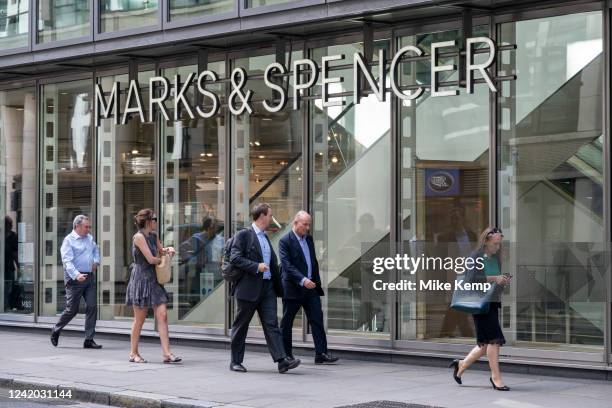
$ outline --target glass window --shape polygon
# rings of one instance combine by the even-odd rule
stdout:
[[[251,103],[253,114],[244,113],[239,116],[232,115],[232,212],[232,226],[234,231],[251,225],[250,209],[255,204],[264,202],[270,204],[273,214],[273,220],[267,231],[268,236],[277,255],[279,239],[291,230],[293,217],[303,207],[303,183],[302,116],[299,110],[292,110],[289,104],[280,112],[270,113],[262,105],[262,99],[273,99],[272,90],[265,85],[263,79],[264,69],[276,60],[275,54],[236,59],[235,66],[244,68],[249,76],[258,76],[258,79],[249,79],[244,87],[254,91],[255,99]],[[294,60],[301,57],[301,50],[285,56],[287,61]],[[301,321],[299,317],[293,322],[296,329],[301,327]],[[282,313],[282,306],[278,306],[277,312]]]
[[[35,88],[25,88],[17,90],[0,92],[0,213],[5,221],[0,223],[2,240],[0,240],[0,286],[0,313],[5,312],[25,314],[32,314],[34,299],[35,220],[37,211],[36,204],[36,130],[35,125],[36,111]]]
[[[28,46],[29,18],[29,0],[0,0],[0,49],[7,49]]]
[[[131,318],[133,311],[132,307],[125,306],[125,295],[130,272],[130,266],[133,261],[132,250],[132,237],[136,230],[133,218],[139,210],[146,208],[154,208],[156,160],[156,146],[155,123],[142,123],[138,114],[132,114],[125,125],[114,125],[114,118],[102,119],[97,130],[98,147],[97,202],[97,241],[100,247],[101,263],[98,274],[99,294],[99,310],[100,318],[106,320]],[[122,90],[121,106],[124,106],[128,88],[128,74],[103,77],[98,79],[104,92],[111,92],[113,82],[119,82]],[[138,75],[145,115],[148,118],[149,94],[149,77],[154,76],[154,71],[142,71]]]
[[[38,0],[38,43],[44,43],[58,41],[87,36],[90,32],[90,17],[89,0]]]
[[[390,305],[387,291],[374,291],[372,284],[375,277],[362,263],[365,256],[381,251],[388,255],[390,226],[391,172],[389,165],[391,157],[391,107],[389,94],[385,102],[380,103],[374,94],[365,97],[357,105],[354,97],[331,97],[330,102],[338,103],[344,101],[344,106],[324,107],[319,97],[310,104],[310,113],[313,162],[313,236],[322,272],[321,280],[327,295],[322,300],[330,333],[353,335],[357,333],[388,339],[391,325]],[[346,59],[329,62],[331,77],[342,77],[344,82],[329,84],[329,94],[352,92],[353,80],[352,58],[354,53],[363,51],[362,43],[356,43],[312,49],[312,59],[320,62],[322,57],[343,54]],[[387,40],[375,42],[373,73],[378,73],[378,50],[383,47],[388,53],[390,44]],[[320,97],[320,81],[313,90]]]
[[[226,124],[225,119],[226,107],[222,107],[214,118],[190,120],[185,111],[180,121],[163,121],[162,132],[162,212],[162,236],[166,245],[173,245],[179,255],[173,258],[173,285],[177,306],[167,315],[172,323],[203,325],[224,328],[225,312],[225,292],[220,267],[224,243],[225,202],[224,198],[226,153],[225,147]],[[163,75],[170,79],[177,75],[183,80],[191,73],[197,73],[197,65],[163,69]],[[221,104],[224,104],[225,84],[220,82],[215,84],[207,84],[206,88],[221,97]],[[208,69],[214,71],[220,79],[225,77],[225,62],[208,63]],[[196,106],[193,84],[186,95],[192,106]],[[174,114],[168,102],[169,116]]]
[[[239,116],[232,115],[233,125],[232,139],[233,143],[232,163],[234,170],[234,188],[232,196],[234,230],[251,225],[250,208],[258,202],[265,202],[271,205],[274,215],[273,223],[270,227],[270,238],[275,248],[281,236],[288,232],[294,215],[302,208],[302,162],[303,158],[300,113],[291,109],[288,105],[283,111],[276,113],[269,113],[260,102],[264,99],[273,99],[272,90],[265,85],[263,79],[248,79],[245,89],[251,89],[258,98],[252,104],[253,114],[245,113]],[[265,68],[276,60],[274,54],[235,60],[235,66],[244,68],[249,76],[263,76]]]
[[[267,6],[289,3],[296,0],[247,0],[246,3],[246,8],[251,8]]]
[[[45,85],[41,87],[39,106],[41,161],[39,177],[41,181],[40,256],[40,311],[43,316],[54,316],[65,308],[65,294],[64,275],[60,252],[60,247],[65,236],[72,232],[72,222],[77,215],[82,214],[92,217],[92,206],[95,181],[93,173],[93,144],[91,127],[92,117],[92,108],[91,81],[84,80]]]
[[[418,99],[399,101],[399,120],[401,155],[400,166],[400,197],[402,254],[415,258],[425,256],[432,259],[449,257],[454,259],[468,256],[474,248],[480,232],[489,225],[488,161],[489,157],[489,89],[486,84],[476,84],[472,95],[456,85],[449,89],[459,90],[459,96],[432,97],[428,87]],[[474,334],[471,316],[448,308],[453,291],[418,290],[400,292],[400,338],[408,340],[430,340],[460,338],[472,344]],[[440,48],[437,53],[453,54],[439,59],[437,65],[459,65],[458,47],[463,39],[461,29],[440,32],[424,33],[399,38],[398,48],[410,45],[418,47],[426,55],[431,55],[432,43],[455,40],[457,46]],[[428,58],[417,62],[403,62],[398,69],[401,86],[416,85],[428,86],[431,82],[431,64]],[[399,279],[417,282],[435,280],[454,284],[457,271],[430,262],[431,266],[415,272],[402,269]],[[450,82],[459,80],[459,72],[454,70],[438,73],[438,82]],[[475,27],[474,36],[487,36],[487,26]],[[487,58],[488,54],[477,54],[475,63]]]
[[[597,11],[503,24],[498,29],[500,41],[517,45],[517,51],[501,58],[500,67],[505,73],[515,73],[518,79],[504,84],[499,100],[499,214],[505,238],[509,243],[507,265],[516,275],[511,290],[517,301],[505,306],[504,314],[509,317],[508,325],[515,329],[512,340],[515,345],[600,352],[603,348],[606,285],[600,260],[604,233],[603,206],[603,146],[602,126],[603,58],[602,13]]]
[[[233,0],[170,0],[170,19],[174,21],[188,18],[205,17],[234,11],[236,2]]]
[[[158,24],[158,0],[100,0],[100,31],[104,33],[134,28],[150,26],[154,26]]]

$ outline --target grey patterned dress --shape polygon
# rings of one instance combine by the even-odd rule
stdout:
[[[158,283],[156,277],[155,266],[149,263],[138,247],[132,244],[132,252],[134,260],[132,266],[132,270],[126,293],[126,305],[134,305],[143,308],[168,303],[168,296],[163,286]],[[153,256],[157,256],[157,238],[156,234],[152,233],[147,236],[145,234],[145,239]]]

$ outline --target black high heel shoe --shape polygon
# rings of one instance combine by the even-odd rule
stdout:
[[[490,376],[490,381],[494,389],[498,391],[510,391],[510,389],[509,387],[504,385],[505,386],[498,387],[493,381],[491,377]]]
[[[460,378],[457,374],[459,369],[459,361],[458,359],[454,359],[449,366],[449,368],[455,367],[454,368],[453,377],[456,382],[461,385],[462,383],[461,376]]]

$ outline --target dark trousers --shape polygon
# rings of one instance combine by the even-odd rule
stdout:
[[[309,293],[301,299],[283,299],[283,316],[281,324],[281,328],[283,335],[284,346],[287,355],[292,355],[292,330],[295,317],[302,306],[310,325],[315,347],[315,351],[317,355],[327,353],[327,343],[323,320],[323,314],[320,297],[314,290],[308,290]]]
[[[97,315],[96,283],[94,274],[88,274],[86,280],[82,282],[71,280],[66,284],[66,307],[59,319],[58,323],[54,327],[53,331],[60,331],[75,317],[79,309],[81,297],[85,298],[86,308],[85,335],[86,340],[93,340],[95,333],[95,328]]]
[[[260,295],[257,301],[251,302],[237,299],[237,307],[236,316],[233,323],[231,331],[231,340],[232,362],[238,364],[243,362],[245,350],[245,342],[250,322],[256,310],[262,325],[262,326],[269,351],[274,361],[278,362],[286,357],[283,345],[281,332],[278,326],[277,313],[277,305],[276,296],[271,281],[264,281]]]
[[[17,281],[5,280],[4,285],[4,307],[6,312],[11,311],[11,309],[23,310],[22,299],[22,288]]]

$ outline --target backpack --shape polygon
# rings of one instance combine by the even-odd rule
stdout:
[[[230,262],[231,251],[234,245],[234,240],[242,231],[246,231],[246,229],[238,231],[236,235],[228,239],[225,244],[221,261],[221,272],[223,279],[231,283],[235,283],[239,281],[243,274],[243,271],[235,266]],[[253,243],[253,238],[251,234],[247,243],[247,251]]]

